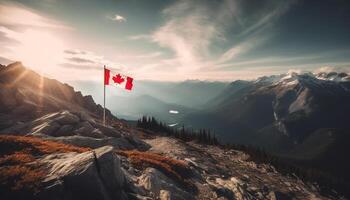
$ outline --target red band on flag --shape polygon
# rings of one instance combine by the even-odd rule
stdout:
[[[133,78],[129,77],[127,77],[127,81],[125,87],[125,89],[130,90],[132,90],[133,84]]]
[[[104,69],[104,83],[105,85],[109,85],[110,75],[110,70],[108,69]]]

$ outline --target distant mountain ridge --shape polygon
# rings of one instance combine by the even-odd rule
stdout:
[[[350,162],[343,159],[350,150],[350,120],[349,116],[350,110],[350,74],[333,72],[325,73],[298,73],[293,72],[279,75],[261,77],[252,81],[234,81],[219,95],[207,104],[207,109],[188,114],[182,121],[189,126],[211,128],[215,130],[221,142],[247,144],[258,146],[283,157],[288,157],[337,175],[339,177],[350,177],[348,170],[350,166]]]
[[[248,127],[258,130],[273,125],[275,130],[287,135],[292,136],[297,142],[304,137],[306,133],[300,133],[298,136],[296,132],[301,130],[294,130],[290,120],[294,117],[304,115],[309,118],[317,116],[309,116],[316,113],[322,115],[323,125],[327,127],[347,127],[347,121],[338,120],[347,116],[344,114],[349,108],[347,102],[350,97],[350,76],[345,73],[335,73],[337,72],[315,74],[311,73],[295,73],[295,72],[275,76],[261,77],[253,81],[242,81],[240,80],[232,82],[222,93],[212,100],[208,102],[205,113],[209,113],[222,118],[229,123],[238,122],[241,124],[249,123]],[[331,119],[335,117],[340,117],[335,121]],[[317,124],[315,124],[313,129],[317,128]],[[334,114],[330,118],[329,114]]]

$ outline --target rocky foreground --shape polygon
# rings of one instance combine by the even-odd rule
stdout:
[[[338,199],[334,197],[325,197],[320,195],[316,185],[306,184],[296,177],[287,177],[280,174],[270,165],[262,164],[257,164],[249,160],[249,156],[242,152],[233,150],[227,151],[214,146],[206,146],[193,143],[185,143],[176,139],[165,137],[155,137],[143,140],[151,147],[146,151],[124,150],[116,146],[106,145],[96,148],[83,148],[40,139],[32,136],[0,136],[1,150],[0,168],[2,189],[0,189],[1,199],[15,199],[19,198],[34,199]],[[83,146],[88,146],[84,142]]]
[[[63,199],[68,200],[85,199],[121,199],[264,199],[339,199],[339,197],[327,197],[320,194],[316,184],[306,184],[296,177],[281,176],[271,165],[253,163],[244,152],[233,150],[226,151],[216,146],[202,145],[191,142],[184,142],[173,138],[148,135],[141,130],[131,128],[108,112],[108,127],[101,124],[101,105],[96,105],[91,96],[84,96],[69,86],[55,80],[47,79],[25,68],[19,62],[8,66],[0,66],[0,199]]]
[[[165,137],[161,137],[145,141],[152,146],[150,151],[160,153],[179,159],[187,161],[194,171],[197,176],[193,180],[198,189],[198,193],[193,196],[197,199],[332,199],[320,195],[317,191],[317,185],[308,185],[304,183],[296,177],[287,177],[282,175],[275,170],[273,166],[262,164],[257,164],[249,160],[249,156],[243,152],[234,150],[227,151],[215,146],[202,145],[190,142],[184,143],[174,139]]]

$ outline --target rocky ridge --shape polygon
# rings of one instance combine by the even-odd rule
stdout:
[[[277,172],[273,166],[265,164],[257,164],[249,159],[249,155],[245,154],[244,152],[233,150],[226,151],[218,147],[214,146],[202,145],[190,142],[186,143],[167,137],[160,137],[152,139],[146,140],[152,147],[150,151],[164,154],[178,159],[185,160],[190,164],[197,175],[194,179],[195,184],[198,188],[198,192],[195,198],[198,199],[331,199],[340,197],[324,197],[318,193],[317,184],[307,184],[302,181],[296,176],[284,176]]]

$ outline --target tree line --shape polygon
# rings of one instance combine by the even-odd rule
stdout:
[[[157,120],[154,117],[144,116],[142,118],[138,120],[136,126],[139,128],[150,130],[155,132],[158,134],[165,134],[163,135],[174,137],[186,142],[190,141],[194,141],[198,143],[210,145],[218,145],[219,143],[214,133],[211,132],[210,129],[200,129],[196,130],[192,129],[186,129],[184,125],[181,126],[181,128],[171,127],[165,123]]]

